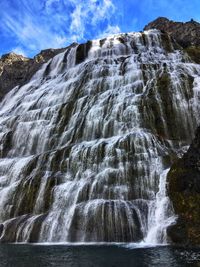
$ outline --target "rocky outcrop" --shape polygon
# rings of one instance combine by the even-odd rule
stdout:
[[[40,68],[42,64],[46,62],[51,58],[65,50],[65,48],[61,49],[51,49],[43,50],[37,55],[32,59],[13,53],[6,54],[1,57],[0,60],[0,101],[4,96],[7,92],[8,92],[13,88],[18,85],[20,86],[28,82],[35,72]]]
[[[163,17],[162,17],[157,18],[157,19],[145,26],[144,30],[147,30],[155,28],[168,33],[169,34],[183,47],[187,47],[192,45],[196,46],[200,46],[200,23],[197,22],[191,19],[191,21],[183,23],[184,22],[175,22]]]
[[[199,229],[200,221],[200,126],[196,132],[196,136],[189,149],[186,154],[173,165],[168,175],[168,193],[172,201],[175,212],[178,216],[177,224],[171,226],[168,230],[168,233],[171,238],[173,242],[177,243],[200,244],[200,227]]]
[[[167,32],[170,36],[176,40],[179,45],[183,48],[185,52],[187,52],[191,59],[196,63],[200,64],[200,23],[197,22],[192,19],[189,21],[184,23],[182,22],[175,22],[164,17],[159,17],[157,19],[145,26],[144,30],[154,29],[154,28],[159,30],[163,32]]]

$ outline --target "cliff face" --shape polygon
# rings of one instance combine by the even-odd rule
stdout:
[[[197,22],[192,20],[188,22],[182,23],[184,22],[175,22],[163,17],[160,17],[155,20],[144,27],[144,30],[155,29],[166,32],[171,36],[183,47],[187,47],[192,45],[196,46],[200,46],[200,23]]]
[[[196,244],[200,245],[200,178],[200,127],[196,130],[196,135],[187,153],[172,166],[168,175],[168,193],[172,201],[175,212],[179,216],[176,224],[171,226],[168,230],[168,233],[174,243],[179,243]]]
[[[32,59],[21,56],[14,53],[11,53],[3,55],[0,59],[0,100],[3,98],[5,94],[9,92],[10,90],[16,86],[21,86],[30,80],[30,79],[36,71],[40,68],[42,64],[48,61],[48,60],[64,50],[65,49],[48,49],[42,51]]]
[[[200,64],[200,23],[197,22],[192,20],[188,22],[182,23],[184,22],[175,22],[163,17],[162,17],[157,18],[157,19],[145,26],[144,30],[155,29],[157,29],[161,31],[166,32],[174,39],[176,40],[179,45],[183,48],[185,52],[187,52],[191,59],[195,62],[199,64]]]

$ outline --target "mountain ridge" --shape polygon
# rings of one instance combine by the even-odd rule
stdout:
[[[187,48],[189,46],[199,46],[200,44],[200,23],[197,22],[192,19],[190,21],[186,22],[176,22],[172,20],[170,20],[164,17],[158,17],[157,19],[151,22],[144,27],[144,30],[154,29],[154,28],[164,32],[166,32],[178,42],[183,48]]]

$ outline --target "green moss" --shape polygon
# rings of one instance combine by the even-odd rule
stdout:
[[[183,72],[180,76],[182,84],[184,85],[182,87],[186,90],[183,90],[184,96],[185,94],[185,99],[188,101],[192,98],[194,97],[193,85],[194,81],[194,77],[190,75],[186,74],[183,74]]]
[[[183,193],[175,192],[174,191],[172,198],[174,206],[175,212],[181,216],[186,221],[187,221],[188,226],[190,226],[194,224],[198,224],[200,221],[200,195],[198,194],[190,194],[188,195]]]
[[[200,46],[190,46],[184,49],[184,50],[195,63],[200,64]]]
[[[161,96],[165,97],[167,95],[169,98],[168,93],[169,93],[168,89],[171,83],[170,77],[168,73],[166,72],[164,72],[158,77],[157,82],[158,91],[161,95]]]
[[[46,174],[43,172],[37,172],[37,173],[29,177],[29,178],[25,176],[21,181],[15,191],[15,195],[13,196],[12,203],[13,203],[12,208],[10,215],[10,218],[20,216],[26,214],[33,214],[40,188],[43,177]],[[50,206],[52,202],[52,189],[57,183],[58,185],[58,179],[55,175],[51,174],[53,175],[45,178],[47,179],[43,196],[42,195],[43,200],[43,204],[37,212],[42,213],[48,211]],[[16,207],[15,203],[19,203]]]
[[[65,104],[63,104],[59,112],[58,121],[57,119],[58,128],[57,126],[58,132],[59,134],[63,133],[65,128],[67,125],[71,117],[72,112],[74,108],[74,101],[70,101]]]
[[[182,181],[181,177],[185,175],[186,170],[184,168],[183,164],[181,160],[176,161],[170,170],[168,174],[168,182],[169,180],[168,191],[169,195],[173,197],[173,193],[176,192],[180,192],[181,190],[180,182],[182,182]]]

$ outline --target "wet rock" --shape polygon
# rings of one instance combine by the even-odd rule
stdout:
[[[200,220],[200,126],[196,132],[196,136],[189,149],[182,158],[177,161],[172,167],[168,175],[168,193],[172,201],[175,212],[178,216],[177,223],[169,229],[169,235],[174,243],[183,243],[182,238],[184,241],[184,243],[195,244],[200,244],[200,232],[199,228]],[[181,238],[176,238],[178,234]]]
[[[20,225],[24,225],[22,224],[31,216],[27,215],[23,215],[25,216],[22,216],[8,220],[9,221],[4,222],[4,228],[1,236],[0,237],[0,241],[1,243],[14,242],[17,240],[17,230]]]
[[[91,48],[92,44],[92,43],[93,42],[89,41],[88,42],[84,44],[80,44],[77,49],[76,58],[76,64],[78,64],[84,61],[84,60],[88,55],[89,49]]]

